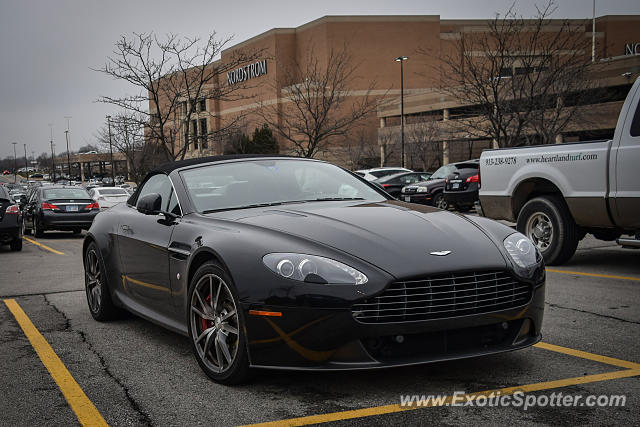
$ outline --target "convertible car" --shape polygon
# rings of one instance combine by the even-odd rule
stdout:
[[[544,307],[545,275],[542,257],[529,240],[505,225],[480,217],[464,216],[426,206],[395,201],[382,190],[358,176],[332,164],[315,160],[283,157],[223,156],[173,162],[150,173],[128,201],[98,214],[85,239],[83,249],[87,301],[92,316],[101,322],[118,316],[123,309],[189,337],[196,360],[208,376],[221,383],[232,384],[246,380],[252,367],[321,370],[362,369],[408,365],[496,353],[527,347],[539,341]]]

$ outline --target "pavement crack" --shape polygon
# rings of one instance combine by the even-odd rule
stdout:
[[[633,321],[617,317],[594,312],[586,310],[583,310],[571,307],[563,306],[558,304],[546,302],[544,303],[550,307],[564,309],[582,313],[589,314],[599,317],[610,319],[633,324],[640,325],[640,322]]]
[[[97,357],[102,368],[106,375],[114,381],[123,391],[127,400],[134,411],[138,414],[141,425],[150,426],[150,427],[154,425],[149,415],[145,412],[137,401],[133,397],[130,392],[128,387],[112,372],[103,356],[94,348],[92,344],[87,338],[85,332],[76,329],[75,331],[93,354]]]
[[[138,415],[140,424],[146,426],[153,426],[153,423],[149,415],[142,408],[138,402],[134,399],[126,385],[112,372],[103,356],[96,350],[91,342],[87,338],[86,334],[80,330],[76,330],[71,327],[70,320],[63,311],[62,311],[52,302],[47,297],[47,295],[43,295],[46,304],[55,310],[65,321],[65,327],[61,331],[70,331],[75,333],[80,337],[82,341],[88,348],[98,359],[101,366],[106,375],[116,383],[123,391],[125,396],[131,407]]]

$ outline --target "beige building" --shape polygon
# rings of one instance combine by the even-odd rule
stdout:
[[[352,102],[357,102],[367,94],[374,97],[379,104],[378,110],[363,119],[357,135],[361,145],[358,159],[354,154],[353,139],[334,138],[319,157],[350,167],[362,166],[366,163],[399,162],[398,154],[390,155],[389,147],[399,141],[400,64],[393,59],[404,54],[410,57],[404,64],[405,118],[407,143],[409,134],[417,134],[422,122],[438,121],[437,126],[446,126],[446,119],[455,120],[457,110],[466,107],[433,89],[440,87],[441,77],[437,66],[438,56],[451,50],[458,35],[486,29],[486,20],[443,20],[438,16],[326,16],[296,28],[275,28],[222,51],[221,58],[211,66],[221,67],[229,63],[237,52],[244,50],[262,52],[254,61],[228,73],[220,74],[212,85],[233,85],[243,82],[248,86],[238,91],[236,99],[221,100],[204,98],[184,103],[180,111],[191,108],[196,112],[189,123],[180,123],[177,145],[182,146],[189,140],[187,157],[221,154],[224,149],[224,141],[210,137],[240,114],[245,115],[246,133],[263,124],[254,112],[266,105],[287,108],[286,77],[294,67],[308,59],[311,53],[321,65],[327,63],[331,51],[347,50],[357,68],[347,95]],[[613,99],[602,102],[594,101],[603,119],[595,126],[570,128],[559,138],[568,141],[587,136],[606,137],[615,126],[615,118],[626,93],[622,94],[637,74],[640,61],[640,16],[604,16],[596,19],[597,58],[615,58],[605,73],[596,77],[612,88]],[[482,149],[492,145],[486,141],[469,141],[455,135],[450,142],[439,142],[432,152],[437,161],[425,166],[430,169],[438,163],[477,157]],[[279,139],[280,153],[292,153],[293,147],[286,140]],[[591,38],[591,26],[576,20],[584,27],[584,36]],[[424,165],[415,162],[408,156],[408,166],[420,168]],[[178,113],[175,121],[181,121],[184,114]],[[369,92],[371,82],[375,82],[375,88]]]

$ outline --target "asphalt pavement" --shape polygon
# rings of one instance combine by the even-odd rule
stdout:
[[[206,378],[192,356],[188,339],[133,316],[107,323],[94,322],[88,311],[84,292],[81,251],[83,237],[65,233],[50,233],[39,239],[28,236],[21,254],[0,246],[0,401],[0,425],[78,425],[77,410],[70,403],[76,398],[65,396],[35,349],[43,344],[32,344],[6,301],[15,301],[45,340],[92,405],[108,425],[240,425],[275,421],[277,425],[300,425],[328,421],[341,425],[509,424],[544,425],[635,425],[640,417],[640,339],[640,250],[621,249],[615,243],[584,239],[572,261],[560,267],[548,268],[545,322],[543,326],[543,342],[538,346],[505,354],[405,368],[352,372],[326,373],[257,370],[251,383],[234,387],[221,386]],[[625,395],[624,407],[538,406],[532,408],[481,406],[479,392],[498,389],[497,395],[513,393],[513,386],[536,398],[554,393],[575,396]],[[456,395],[472,396],[477,406],[453,407],[445,403],[411,410],[398,406],[402,395]]]

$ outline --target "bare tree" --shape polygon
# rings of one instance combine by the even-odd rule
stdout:
[[[122,36],[116,44],[112,55],[108,57],[104,66],[96,70],[118,80],[125,81],[138,90],[137,94],[119,97],[103,96],[98,101],[113,105],[131,113],[130,117],[135,117],[139,124],[147,126],[146,130],[149,140],[159,145],[167,160],[183,159],[193,139],[193,130],[189,128],[192,118],[213,115],[209,109],[205,112],[199,106],[202,100],[236,100],[242,98],[243,89],[247,87],[244,83],[232,84],[218,83],[219,80],[226,80],[226,74],[257,58],[260,52],[237,49],[225,61],[213,64],[214,60],[231,39],[217,39],[215,32],[203,40],[196,38],[181,38],[173,33],[161,39],[153,33],[143,33],[130,36]],[[221,129],[214,132],[207,128],[206,135],[195,135],[200,138],[215,138],[215,133],[223,133],[234,127],[241,116],[236,116],[222,124]],[[180,147],[178,141],[183,138],[184,143]]]
[[[352,93],[358,65],[354,64],[346,47],[337,51],[332,49],[327,57],[317,56],[312,48],[303,64],[296,63],[292,68],[283,67],[284,81],[283,98],[280,102],[273,104],[262,103],[256,114],[280,136],[292,144],[296,155],[311,158],[326,149],[326,145],[332,138],[343,137],[360,124],[363,118],[376,111],[377,104],[371,93],[376,84],[372,82],[361,96]]]
[[[146,146],[145,143],[144,127],[141,123],[145,120],[137,113],[125,112],[115,115],[111,119],[111,135],[109,135],[109,130],[107,125],[103,126],[97,131],[96,138],[99,143],[107,150],[111,144],[115,152],[122,153],[127,160],[127,165],[130,177],[134,181],[139,183],[145,175],[157,162],[153,161],[154,154],[152,151],[153,146]]]
[[[448,138],[446,132],[442,126],[438,125],[443,123],[432,120],[414,124],[406,128],[407,146],[407,151],[410,159],[410,163],[413,168],[415,158],[419,164],[423,171],[434,170],[441,166],[442,160],[442,141]]]
[[[380,165],[381,155],[377,139],[376,137],[371,135],[371,133],[363,129],[358,129],[354,132],[352,132],[347,136],[345,144],[345,149],[351,169],[370,168],[377,167]]]
[[[468,108],[449,123],[477,139],[495,140],[499,147],[515,146],[529,143],[534,140],[549,142],[579,114],[579,97],[586,96],[591,85],[588,76],[591,60],[589,55],[590,41],[585,35],[585,22],[549,19],[556,7],[554,1],[549,1],[543,8],[539,8],[535,19],[525,19],[515,13],[512,6],[503,16],[498,15],[487,23],[486,31],[461,34],[454,44],[455,48],[443,52],[440,65],[442,91]],[[572,100],[571,106],[561,101],[568,98]]]
[[[399,137],[394,136],[392,129],[387,129],[383,128],[378,130],[378,146],[381,153],[380,166],[384,166],[388,164],[394,157],[395,153],[399,151]],[[398,166],[400,163],[398,159]]]

